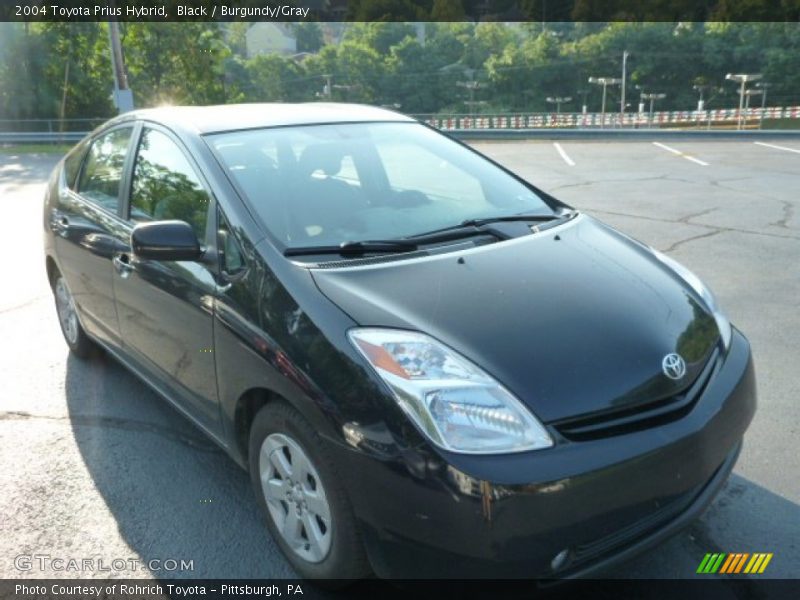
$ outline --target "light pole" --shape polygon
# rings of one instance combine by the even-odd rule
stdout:
[[[704,92],[712,87],[708,84],[703,84],[701,85],[693,85],[693,89],[699,92],[699,98],[697,107],[697,111],[704,111]]]
[[[624,118],[626,95],[626,71],[627,59],[630,54],[626,49],[623,52],[622,68],[621,87],[621,94],[620,107],[621,119]]]
[[[582,104],[581,106],[582,114],[586,115],[587,111],[587,98],[589,91],[585,89],[581,89],[577,91],[577,93],[582,96]]]
[[[464,70],[465,74],[469,77],[469,81],[460,81],[456,82],[457,86],[466,88],[469,93],[469,100],[465,101],[465,104],[470,107],[471,114],[474,114],[474,107],[481,104],[481,102],[475,100],[475,91],[480,87],[480,83],[475,78],[475,69],[468,68]]]
[[[650,100],[649,115],[649,123],[648,127],[652,127],[654,105],[654,101],[662,99],[666,97],[666,93],[642,93],[640,97],[643,100]]]
[[[750,104],[750,97],[754,95],[758,95],[763,94],[763,91],[758,89],[746,89],[745,92],[746,101],[745,99],[745,111],[746,115],[749,110]]]
[[[745,123],[749,114],[750,104],[750,100],[751,96],[756,95],[763,95],[763,90],[757,89],[746,89],[745,92],[746,101],[745,99]]]
[[[571,101],[573,97],[562,97],[559,96],[555,97],[547,97],[546,100],[547,103],[556,104],[557,110],[557,114],[560,114],[560,107],[562,103],[567,103]]]
[[[601,127],[604,127],[604,118],[607,94],[607,86],[619,84],[623,81],[619,78],[603,77],[589,77],[588,82],[600,85],[603,87],[603,91],[601,109]]]
[[[761,98],[762,99],[761,106],[761,111],[759,121],[759,129],[761,129],[762,125],[765,106],[766,101],[767,91],[772,84],[766,82],[758,82],[755,87],[762,89],[763,91]]]
[[[728,73],[725,79],[740,83],[740,97],[739,108],[737,116],[737,129],[740,130],[742,126],[742,112],[744,103],[745,89],[747,83],[756,81],[762,79],[762,74],[758,73],[752,74],[736,74]]]
[[[766,100],[767,92],[768,88],[773,84],[766,82],[756,82],[756,87],[763,90],[761,108],[764,109]]]

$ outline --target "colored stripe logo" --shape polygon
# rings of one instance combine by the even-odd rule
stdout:
[[[696,573],[701,574],[760,574],[764,572],[767,566],[773,557],[773,553],[707,553],[704,557],[697,569]]]

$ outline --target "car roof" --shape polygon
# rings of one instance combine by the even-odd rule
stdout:
[[[205,106],[169,106],[133,111],[120,116],[113,121],[126,121],[132,119],[145,119],[199,134],[268,127],[353,122],[371,122],[380,121],[413,122],[412,118],[393,111],[367,105],[336,103],[312,102],[308,103],[260,103]]]

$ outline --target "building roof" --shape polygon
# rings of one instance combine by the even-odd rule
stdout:
[[[352,122],[397,121],[413,121],[413,119],[397,112],[376,107],[354,104],[312,102],[291,104],[287,103],[261,103],[206,106],[173,106],[139,110],[124,114],[121,119],[135,118],[152,120],[168,126],[175,126],[201,134],[235,130],[294,125],[322,124]]]

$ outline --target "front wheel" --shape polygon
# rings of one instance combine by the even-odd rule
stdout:
[[[334,588],[368,575],[369,570],[350,505],[333,463],[323,447],[323,442],[305,419],[289,405],[279,402],[264,407],[255,418],[250,431],[249,458],[251,479],[258,503],[265,514],[268,528],[283,553],[298,573],[304,578],[339,581]]]
[[[80,358],[88,358],[98,351],[98,346],[90,339],[80,324],[74,300],[62,275],[57,273],[53,285],[53,290],[57,313],[62,333],[65,340],[71,351]]]

